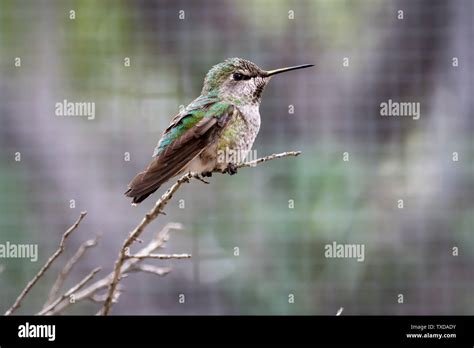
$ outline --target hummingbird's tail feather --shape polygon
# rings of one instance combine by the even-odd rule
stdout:
[[[129,197],[132,197],[132,204],[137,204],[141,202],[154,192],[160,187],[158,185],[154,190],[150,190],[145,194],[139,194],[139,192],[143,191],[139,186],[142,181],[145,174],[146,174],[146,170],[142,172],[138,173],[130,183],[128,186],[129,188],[124,194]]]
[[[159,168],[155,168],[151,164],[148,169],[142,172],[138,173],[130,183],[128,189],[125,193],[125,195],[132,198],[132,204],[138,204],[144,200],[150,195],[160,188],[160,186],[174,176],[178,174],[180,168],[177,169],[172,166],[162,167],[161,170],[156,170]]]

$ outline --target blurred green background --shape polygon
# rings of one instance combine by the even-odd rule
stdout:
[[[129,180],[148,163],[157,141],[173,115],[199,95],[205,74],[211,66],[233,56],[249,59],[265,69],[310,63],[317,67],[275,77],[266,89],[261,107],[262,126],[254,147],[259,156],[290,150],[302,150],[303,156],[269,162],[252,169],[242,169],[235,177],[215,175],[208,186],[195,182],[182,188],[160,218],[143,235],[144,240],[170,220],[183,223],[186,230],[173,233],[166,252],[192,252],[193,259],[157,262],[174,268],[165,278],[144,274],[133,275],[123,281],[125,289],[113,314],[335,314],[341,306],[346,314],[474,314],[473,158],[473,2],[468,0],[442,1],[321,0],[303,1],[14,1],[0,0],[0,243],[39,243],[39,261],[0,259],[0,310],[6,310],[56,247],[64,230],[86,209],[89,213],[78,231],[72,237],[62,263],[82,241],[102,232],[102,242],[76,267],[68,285],[73,285],[98,264],[109,272],[126,235],[152,206],[157,193],[135,209],[123,195]],[[404,117],[380,117],[379,104],[389,99],[421,103],[421,117],[417,121]],[[26,300],[19,313],[36,313],[44,302],[62,262],[58,262]],[[64,100],[95,102],[95,119],[55,116],[55,104]],[[324,258],[324,246],[333,242],[365,244],[365,260]],[[67,313],[96,313],[97,304],[89,303],[77,305]],[[178,294],[186,294],[186,304],[178,303]],[[404,199],[404,209],[397,209],[398,199]],[[459,247],[459,256],[452,256],[452,247]],[[404,304],[398,304],[398,294],[404,294]],[[21,58],[21,67],[14,67],[16,57]],[[14,161],[16,152],[21,152],[21,162]],[[343,66],[343,58],[349,57],[349,66]],[[344,151],[349,153],[349,161],[343,161]],[[184,198],[185,208],[179,208],[179,200]],[[289,303],[289,294],[294,294],[294,303]],[[127,56],[132,65],[123,66]],[[123,160],[128,151],[131,161]]]

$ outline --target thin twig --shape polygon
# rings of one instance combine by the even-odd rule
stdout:
[[[76,292],[83,288],[85,284],[89,282],[101,269],[99,266],[92,271],[78,283],[49,305],[38,313],[38,315],[43,315],[48,312],[53,310],[62,300],[67,299]]]
[[[81,244],[77,251],[65,265],[58,275],[56,280],[51,289],[49,294],[48,299],[43,308],[45,308],[53,302],[53,300],[57,298],[59,291],[63,284],[65,280],[71,271],[74,266],[80,259],[85,253],[88,249],[93,247],[97,245],[99,236],[93,239],[88,240]]]
[[[269,155],[252,161],[240,163],[241,164],[236,165],[236,168],[240,169],[241,168],[250,167],[254,167],[261,163],[276,159],[293,156],[295,157],[300,155],[303,152],[299,151],[289,151],[281,153]]]
[[[28,284],[17,298],[14,303],[5,313],[6,316],[10,315],[16,311],[21,305],[22,301],[32,288],[44,274],[48,270],[51,265],[59,256],[63,252],[66,240],[74,230],[76,230],[82,220],[87,214],[87,212],[81,212],[81,213],[78,219],[63,235],[60,242],[59,247],[55,252],[48,260],[40,270]]]
[[[190,258],[193,256],[190,254],[149,254],[147,255],[132,255],[126,256],[126,258],[143,259],[183,259]]]
[[[163,276],[167,274],[171,271],[171,268],[165,268],[147,264],[137,264],[129,271],[140,271],[150,273],[161,276]]]
[[[137,240],[147,226],[162,213],[164,208],[172,198],[175,192],[185,183],[189,183],[191,178],[194,178],[201,181],[203,180],[199,174],[191,172],[183,175],[162,195],[153,208],[142,220],[129,235],[125,240],[120,251],[114,266],[113,276],[109,286],[107,296],[101,311],[102,315],[109,315],[112,305],[114,294],[121,279],[122,267],[127,257],[128,250],[135,240]],[[299,151],[292,151],[278,154],[274,154],[249,162],[242,163],[236,166],[236,168],[253,167],[260,163],[275,159],[291,156],[297,156],[302,153]]]
[[[194,177],[194,178],[206,184],[210,184],[210,182],[201,177],[202,176],[197,175],[195,176]]]

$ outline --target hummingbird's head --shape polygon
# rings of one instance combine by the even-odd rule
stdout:
[[[247,60],[239,58],[230,58],[223,62],[216,65],[208,72],[204,81],[203,94],[215,93],[224,98],[231,98],[238,101],[243,104],[259,104],[263,90],[273,75],[287,71],[309,67],[313,65],[304,65],[268,71],[263,70],[253,63]]]

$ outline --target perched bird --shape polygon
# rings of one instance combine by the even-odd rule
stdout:
[[[218,171],[231,174],[236,174],[236,164],[225,160],[233,156],[225,156],[226,152],[238,153],[238,157],[244,159],[251,148],[260,128],[260,119],[259,108],[263,90],[270,80],[271,76],[288,71],[314,66],[309,64],[266,71],[249,61],[241,58],[231,58],[214,66],[206,75],[201,95],[173,118],[170,124],[164,131],[153,154],[153,160],[143,172],[138,173],[129,184],[125,195],[133,198],[132,204],[140,203],[168,180],[174,176],[188,172],[194,172],[204,176],[211,176],[213,171]]]

